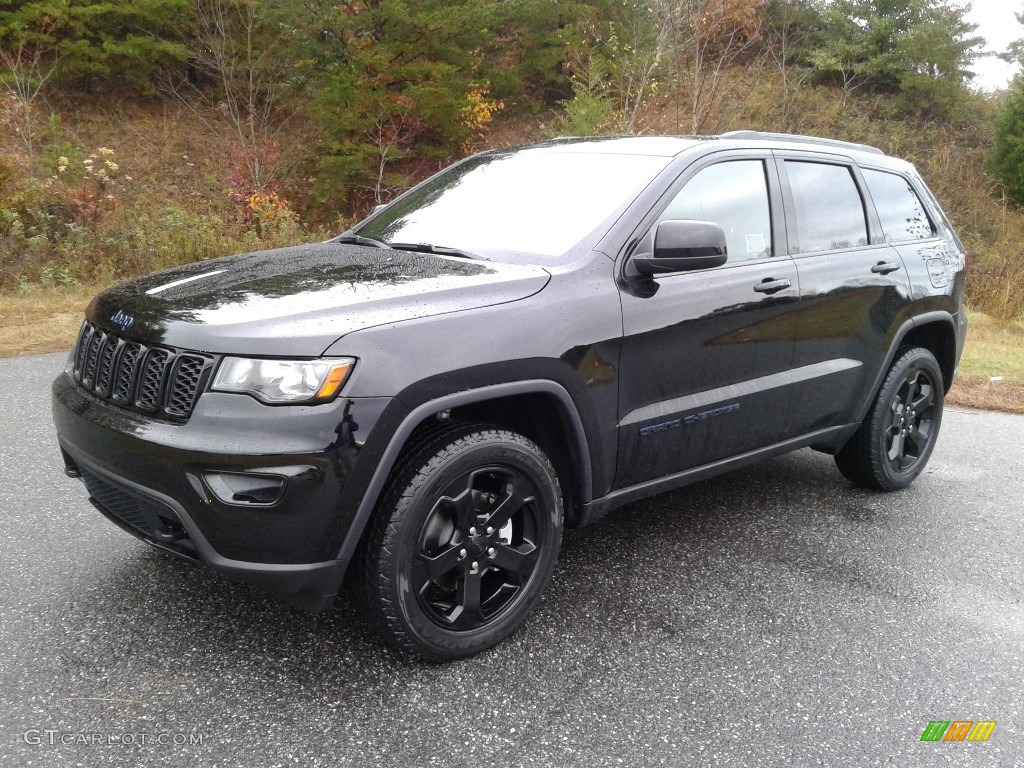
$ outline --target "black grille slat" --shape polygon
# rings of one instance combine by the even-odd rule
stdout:
[[[82,375],[82,384],[89,388],[95,380],[95,376],[99,353],[105,339],[104,334],[95,329],[88,340],[86,358]]]
[[[184,355],[179,357],[172,377],[165,409],[170,415],[185,416],[189,415],[205,369],[207,361],[202,357],[190,355]]]
[[[94,386],[96,393],[104,397],[109,396],[111,383],[114,371],[114,362],[119,346],[119,340],[112,336],[108,336],[99,354],[95,375]]]
[[[74,372],[77,379],[81,381],[81,375],[83,370],[89,344],[89,339],[93,331],[92,326],[86,322],[81,329],[77,345],[74,367]]]
[[[106,333],[86,322],[81,330],[74,357],[74,378],[83,387],[98,396],[130,409],[179,420],[187,419],[214,365],[215,357],[160,347],[149,347]]]
[[[171,358],[171,354],[162,349],[152,348],[148,353],[142,366],[135,403],[137,407],[147,411],[155,411],[159,407],[168,362]]]
[[[129,402],[137,364],[141,353],[141,345],[129,342],[124,345],[123,351],[118,361],[117,371],[111,396],[114,401],[124,404]]]

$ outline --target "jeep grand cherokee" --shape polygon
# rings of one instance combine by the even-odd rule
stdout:
[[[933,449],[964,337],[965,250],[914,167],[870,147],[806,137],[740,132],[716,137],[561,140],[473,155],[429,179],[331,241],[190,264],[115,286],[95,297],[65,369],[53,384],[53,411],[68,476],[82,478],[94,506],[116,524],[155,546],[258,585],[309,611],[329,608],[348,570],[374,624],[395,644],[428,660],[453,659],[481,651],[513,633],[536,604],[557,559],[563,525],[581,526],[628,502],[805,446],[832,453],[841,473],[859,485],[888,491],[906,486],[922,471]]]

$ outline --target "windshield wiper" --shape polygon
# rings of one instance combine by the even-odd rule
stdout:
[[[487,260],[486,258],[474,253],[447,246],[424,243],[399,243],[391,242],[388,247],[399,250],[436,254],[478,260]]]
[[[384,242],[371,238],[356,234],[344,234],[333,238],[330,242],[346,244],[355,244],[379,248],[389,249],[394,247]]]
[[[390,243],[352,233],[340,235],[334,238],[330,242],[349,244],[355,244],[380,248],[444,255],[463,258],[481,260],[488,260],[477,254],[455,248],[427,243]]]

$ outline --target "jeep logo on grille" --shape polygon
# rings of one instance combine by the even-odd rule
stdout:
[[[132,316],[128,315],[121,310],[117,310],[119,311],[111,317],[111,322],[117,326],[123,332],[128,330],[134,323],[134,319]]]

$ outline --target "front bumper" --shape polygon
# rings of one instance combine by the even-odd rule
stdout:
[[[309,610],[324,610],[332,604],[349,561],[340,554],[375,461],[362,454],[367,438],[393,400],[389,398],[342,398],[325,405],[270,407],[244,395],[204,393],[187,423],[177,424],[150,418],[118,407],[80,390],[65,373],[53,383],[53,416],[68,475],[83,478],[94,506],[123,529],[166,551],[203,562],[228,576],[259,585],[293,605]]]

